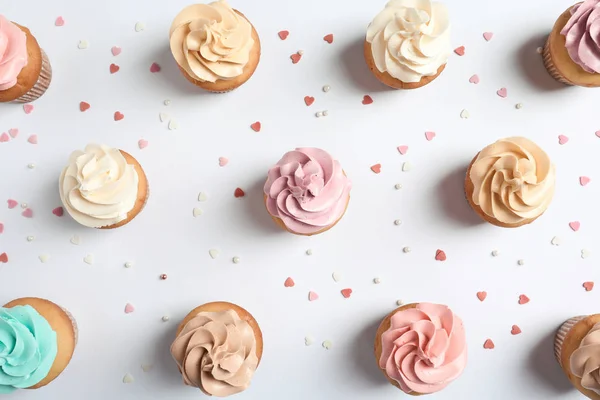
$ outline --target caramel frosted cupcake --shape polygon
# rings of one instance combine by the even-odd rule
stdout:
[[[333,227],[343,216],[347,208],[350,198],[351,182],[346,176],[339,162],[324,150],[313,148],[298,148],[285,154],[279,162],[268,171],[268,178],[264,187],[264,195],[266,207],[269,213],[278,226],[294,234],[310,236],[324,232]]]
[[[0,14],[0,102],[31,102],[42,96],[50,85],[52,74],[51,67],[47,55],[40,47],[37,41],[28,29],[8,20]]]
[[[65,209],[76,221],[87,227],[109,229],[123,226],[135,218],[145,206],[149,193],[147,178],[141,166],[135,158],[124,151],[103,145],[90,144],[82,151],[74,151],[70,156],[68,165],[64,169],[59,180],[59,190],[61,199]]]
[[[532,141],[522,137],[512,137],[500,140],[484,148],[473,160],[468,169],[465,181],[465,192],[468,202],[481,218],[490,223],[501,227],[514,228],[533,222],[545,212],[552,200],[555,188],[555,168],[546,153]]]
[[[242,13],[231,8],[225,0],[221,0],[206,4],[197,4],[186,7],[177,16],[173,22],[170,31],[170,47],[173,55],[183,75],[192,83],[206,90],[213,92],[228,92],[240,86],[251,78],[257,67],[260,59],[261,47],[257,31]]]
[[[600,27],[600,0],[586,0],[567,9],[557,20],[544,48],[544,64],[551,75],[557,80],[565,84],[589,87],[600,87],[600,41],[598,34]]]
[[[410,0],[391,0],[369,25],[364,44],[364,53],[365,59],[371,71],[381,82],[395,89],[415,89],[426,85],[439,76],[444,69],[452,50],[450,40],[450,27],[448,11],[444,4],[427,0],[418,1]]]
[[[0,394],[10,393],[18,389],[38,389],[50,383],[60,375],[70,362],[77,343],[77,327],[75,321],[70,313],[50,301],[38,298],[22,298],[14,300],[0,308]]]
[[[570,382],[583,394],[590,399],[600,400],[600,314],[585,316],[580,316],[569,319],[559,328],[555,338],[555,356]]]
[[[410,395],[419,395],[435,393],[443,389],[462,374],[467,362],[467,348],[465,331],[462,320],[445,305],[426,303],[405,305],[393,311],[382,322],[377,331],[375,342],[375,355],[379,367],[388,380],[395,386]]]
[[[263,350],[263,340],[261,331],[255,319],[244,309],[234,304],[225,302],[215,302],[202,305],[190,312],[178,327],[177,336],[171,347],[171,353],[177,364],[186,385],[198,388],[205,394],[220,397],[224,397],[242,392],[248,388],[261,359]]]

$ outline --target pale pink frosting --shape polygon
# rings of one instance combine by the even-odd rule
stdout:
[[[466,366],[467,356],[466,336],[462,320],[451,311],[447,306],[428,303],[419,303],[416,307],[397,312],[391,317],[391,327],[381,336],[382,346],[382,352],[379,365],[391,379],[395,380],[403,391],[407,393],[413,392],[423,394],[434,393],[444,388],[461,374]]]
[[[337,222],[343,215],[348,202],[351,182],[345,175],[340,163],[329,154],[323,150],[315,148],[298,148],[285,154],[277,164],[269,170],[267,182],[264,187],[264,192],[267,197],[266,205],[269,213],[273,216],[281,219],[291,231],[301,234],[312,234],[331,226]]]
[[[560,33],[566,37],[566,47],[571,59],[589,73],[600,73],[600,0],[587,0],[582,3],[574,5],[571,10],[571,17]]]
[[[2,15],[0,15],[0,90],[7,90],[16,85],[18,76],[21,71],[26,65],[28,61],[28,56],[26,42],[27,38],[25,33],[17,26],[8,20]]]
[[[570,365],[572,373],[577,377],[581,378],[581,385],[585,388],[594,392],[600,395],[600,323],[596,323],[592,328],[585,336],[581,342],[579,348],[572,353],[570,360]]]

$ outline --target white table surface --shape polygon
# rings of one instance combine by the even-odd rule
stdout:
[[[21,208],[0,207],[0,220],[6,227],[0,238],[0,252],[8,252],[9,263],[0,265],[0,304],[22,296],[45,297],[69,309],[79,322],[80,338],[74,357],[60,378],[42,390],[16,392],[7,399],[196,399],[202,394],[184,385],[168,350],[178,323],[192,308],[215,299],[235,302],[253,313],[264,332],[265,352],[250,388],[236,399],[336,400],[389,399],[403,396],[379,372],[372,352],[377,323],[401,301],[447,303],[465,321],[470,358],[463,376],[431,399],[579,399],[553,358],[553,335],[558,326],[571,316],[598,312],[599,288],[587,293],[581,283],[597,278],[599,152],[598,90],[564,87],[548,77],[536,48],[542,45],[556,18],[571,4],[568,0],[447,1],[453,22],[452,47],[466,46],[465,57],[451,56],[446,70],[434,83],[416,91],[390,91],[378,83],[365,66],[361,48],[366,26],[384,5],[384,1],[232,1],[257,27],[263,48],[261,62],[253,78],[240,89],[225,95],[203,94],[181,77],[167,47],[170,21],[188,1],[148,1],[0,0],[0,12],[30,28],[50,57],[54,71],[52,86],[28,116],[19,104],[0,105],[0,132],[19,127],[20,136],[0,146],[0,200],[15,199],[33,208],[33,219],[21,217]],[[532,225],[510,231],[480,223],[464,199],[462,183],[466,165],[484,145],[513,134],[533,139],[549,153],[557,168],[557,192],[549,211]],[[60,204],[56,181],[71,151],[97,141],[130,151],[143,164],[152,190],[145,211],[123,229],[105,231],[82,228],[66,215],[59,219],[50,212]],[[353,182],[352,200],[345,218],[332,231],[309,239],[278,231],[263,208],[262,187],[269,167],[295,146],[320,146],[336,156]],[[163,111],[180,124],[173,132],[157,117]],[[296,66],[288,57],[300,49],[306,53]],[[449,258],[443,263],[434,260],[436,249],[443,249]],[[246,198],[233,198],[235,187],[246,189]],[[256,134],[248,126],[259,119],[263,130]],[[532,298],[528,305],[517,305],[520,293]],[[579,232],[569,230],[569,221],[582,221]],[[495,341],[495,350],[482,349],[487,337]],[[303,105],[306,94],[317,98],[311,108]],[[593,178],[585,188],[578,184],[582,174]],[[161,73],[148,72],[153,61],[162,65]],[[373,105],[360,104],[365,93],[374,97]],[[276,32],[289,29],[289,38],[281,42]],[[524,333],[512,337],[511,325],[518,324]],[[353,288],[351,299],[341,297],[342,288]],[[91,103],[91,109],[81,114],[79,101]],[[31,133],[40,137],[37,146],[26,142]],[[558,145],[559,133],[571,138],[567,145]],[[309,290],[319,293],[319,301],[308,302]],[[378,176],[369,167],[378,162],[384,167]],[[282,285],[288,276],[297,282],[293,289]],[[489,294],[482,304],[475,295],[483,289]],[[478,86],[467,81],[475,72],[481,77]],[[137,308],[131,315],[123,312],[128,301]],[[125,120],[113,122],[114,111],[125,113]],[[425,130],[438,133],[433,141],[425,141]],[[196,201],[201,190],[210,196],[206,203]],[[333,32],[335,41],[330,46],[321,38]],[[509,90],[505,100],[495,94],[503,86]],[[398,154],[397,145],[409,145],[406,156]],[[79,247],[69,243],[73,234],[82,238]],[[330,277],[335,270],[344,276],[338,284]],[[136,380],[129,385],[121,382],[127,372]],[[495,32],[490,43],[482,39],[484,31]],[[110,48],[122,46],[122,54],[113,58]],[[108,73],[111,62],[121,66],[117,74]],[[143,151],[136,145],[142,137],[150,143]],[[400,170],[405,160],[413,165],[410,173]],[[212,247],[222,252],[216,260],[208,255]],[[82,262],[87,254],[94,254],[93,266]],[[145,31],[134,32],[136,22],[145,22]],[[77,49],[79,40],[88,40],[89,49]],[[221,155],[231,161],[223,168],[217,164]],[[65,19],[64,27],[53,26],[58,15]],[[192,217],[194,206],[205,211],[201,217]],[[314,336],[315,344],[305,347],[306,335]],[[329,110],[328,117],[315,118],[318,110]],[[581,249],[591,250],[592,256],[582,260]],[[334,345],[327,351],[320,344],[327,339]],[[142,372],[141,364],[153,364],[151,372]],[[470,111],[470,119],[459,118],[462,109]],[[556,235],[563,241],[559,247],[550,244]],[[51,256],[41,264],[39,255]]]

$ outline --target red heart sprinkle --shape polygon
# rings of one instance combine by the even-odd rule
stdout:
[[[482,302],[486,299],[487,295],[487,292],[483,291],[479,291],[481,292],[477,292],[477,298]]]
[[[519,326],[515,325],[513,325],[511,330],[511,334],[514,335],[519,335],[517,334],[523,333],[522,332]]]
[[[494,349],[495,347],[494,343],[491,339],[487,339],[484,343],[483,347],[485,348],[483,349]]]
[[[588,292],[592,290],[594,286],[594,282],[590,281],[583,283],[583,287],[584,287],[587,292],[588,290]]]
[[[81,112],[85,112],[87,110],[91,107],[89,103],[85,102],[80,102],[80,110]]]
[[[8,208],[11,209],[15,208],[18,204],[17,200],[9,199],[7,200]]]
[[[161,69],[160,65],[155,62],[151,64],[150,71],[152,73],[156,73],[161,71]]]
[[[240,188],[236,188],[234,192],[234,196],[237,198],[240,198],[245,196],[245,192]]]
[[[464,46],[460,46],[454,50],[455,53],[460,56],[464,56],[465,52],[465,48]]]
[[[124,118],[124,114],[122,114],[122,113],[118,111],[114,113],[114,119],[115,121],[119,121],[123,119]]]
[[[110,65],[109,69],[111,74],[113,74],[119,71],[120,69],[121,68],[117,65],[113,63],[113,64]]]
[[[3,252],[5,253],[0,254],[0,262],[5,263],[9,262],[8,261],[8,258],[7,253]]]
[[[323,40],[330,44],[333,42],[333,34],[326,34],[328,35],[324,36]]]
[[[60,217],[62,217],[64,215],[64,211],[63,207],[58,207],[54,209],[53,208],[52,212],[55,216]]]
[[[293,64],[297,64],[300,60],[302,56],[300,54],[296,53],[290,56],[291,59]]]
[[[32,218],[33,216],[33,212],[30,208],[26,208],[21,214],[23,216],[27,218]]]
[[[370,167],[373,172],[377,174],[379,174],[381,171],[381,164],[376,164]]]
[[[256,132],[260,132],[261,128],[261,123],[258,121],[254,123],[249,126]]]
[[[368,105],[373,103],[373,99],[369,95],[365,95],[363,98],[362,103],[364,105]]]
[[[305,104],[308,106],[312,105],[314,103],[315,99],[314,97],[310,96],[305,96],[304,99]]]
[[[294,280],[290,277],[289,277],[285,280],[284,285],[286,287],[294,287],[295,285],[295,284]]]
[[[518,304],[522,305],[526,304],[531,300],[525,295],[523,294],[519,296],[519,299]]]
[[[281,30],[283,31],[278,32],[278,35],[281,40],[285,40],[289,35],[289,31],[285,30]]]
[[[442,250],[438,249],[436,252],[435,259],[438,261],[445,261],[447,258],[445,252]]]
[[[353,292],[351,288],[348,288],[341,290],[341,294],[342,294],[344,298],[349,298]]]

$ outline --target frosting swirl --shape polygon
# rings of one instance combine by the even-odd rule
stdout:
[[[240,76],[249,60],[250,52],[254,45],[254,41],[252,37],[252,26],[248,20],[231,8],[225,0],[220,0],[209,4],[199,4],[188,6],[179,13],[173,22],[170,31],[170,45],[172,53],[179,66],[185,70],[187,74],[199,81],[214,82],[218,80],[228,80]]]
[[[600,395],[600,323],[596,323],[586,335],[581,342],[579,347],[572,354],[570,358],[570,367],[573,374],[581,379],[581,385],[586,389],[591,390]]]
[[[447,8],[441,3],[424,0],[391,0],[370,24],[367,31],[366,40],[370,43],[375,66],[381,72],[387,72],[393,77],[401,81],[409,83],[419,82],[425,76],[433,76],[437,74],[440,67],[446,63],[451,52],[450,33],[450,26]]]
[[[461,374],[466,366],[467,358],[466,336],[462,321],[447,306],[427,303],[418,303],[415,308],[409,308],[396,312],[391,318],[391,327],[381,336],[382,346],[382,353],[379,361],[379,365],[391,379],[397,382],[402,390],[407,393],[415,392],[422,394],[434,393],[444,388]]]
[[[245,321],[240,319],[236,312],[232,310],[217,312],[201,312],[187,323],[174,342],[171,347],[171,353],[181,371],[185,385],[197,387],[207,394],[222,397],[242,392],[249,387],[251,379],[258,365],[258,359],[256,353],[256,339],[250,325]]]
[[[127,219],[127,213],[133,209],[138,196],[138,175],[133,165],[128,164],[125,158],[119,150],[103,145],[90,144],[82,151],[74,151],[70,156],[68,166],[63,170],[59,182],[59,188],[61,199],[66,209],[73,218],[84,226],[98,228],[112,225]]]
[[[42,381],[48,374],[55,360],[58,350],[57,336],[46,319],[41,316],[33,307],[27,305],[8,308],[0,307],[0,394],[7,394],[17,389],[31,387]]]
[[[560,33],[566,37],[566,47],[570,58],[587,72],[592,73],[600,73],[600,0],[585,0],[584,2],[574,5],[571,9],[571,17]]]
[[[472,197],[473,202],[487,215],[503,223],[510,224],[517,224],[529,219],[535,219],[545,212],[553,197],[555,184],[555,169],[548,156],[543,150],[530,140],[520,137],[512,137],[500,140],[482,150],[472,164],[469,177],[474,186]]]
[[[0,15],[0,90],[6,90],[11,88],[17,84],[17,78],[21,71],[26,65],[28,61],[28,56],[26,43],[27,39],[26,34],[16,25],[8,20],[2,15]]]
[[[296,233],[303,234],[313,234],[336,223],[343,216],[348,202],[351,183],[344,173],[340,163],[329,154],[323,150],[315,148],[298,148],[285,154],[281,160],[269,170],[264,189],[267,210],[274,217],[280,218],[288,229]]]

